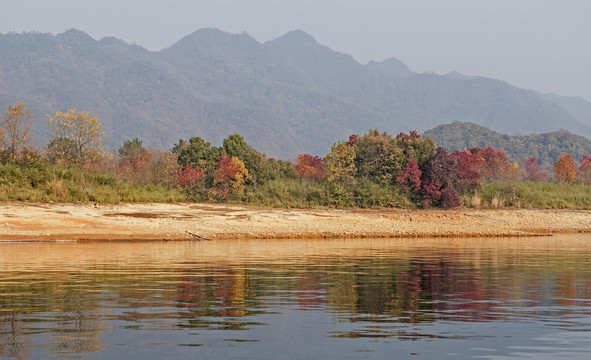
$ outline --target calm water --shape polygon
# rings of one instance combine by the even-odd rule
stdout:
[[[382,358],[405,359],[588,359],[591,352],[591,235],[515,239],[454,239],[298,240],[80,244],[72,243],[0,243],[0,359],[86,358],[93,359],[321,359],[371,359]]]

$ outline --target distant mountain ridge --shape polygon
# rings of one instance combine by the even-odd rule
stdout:
[[[558,105],[563,108],[579,122],[587,125],[591,125],[591,103],[587,101],[580,97],[574,97],[562,96],[555,94],[545,94],[541,97],[547,100]]]
[[[585,103],[571,106],[561,98],[548,98],[533,91],[520,89],[501,81],[479,77],[466,77],[456,74],[413,73],[403,62],[394,58],[362,65],[349,56],[332,50],[299,29],[266,43],[260,43],[246,33],[232,34],[211,28],[196,31],[164,50],[155,53],[109,36],[98,41],[81,31],[72,29],[56,36],[42,33],[0,34],[0,105],[4,110],[9,105],[22,102],[36,114],[34,132],[40,144],[47,142],[46,114],[71,108],[90,111],[100,118],[108,143],[117,148],[124,140],[139,137],[146,145],[167,149],[180,139],[199,136],[217,145],[230,133],[240,133],[251,146],[272,156],[294,159],[298,153],[326,154],[332,143],[354,133],[362,134],[373,128],[394,133],[412,130],[423,131],[438,125],[457,121],[474,122],[496,131],[512,134],[540,133],[563,129],[591,137],[591,119],[585,121]]]

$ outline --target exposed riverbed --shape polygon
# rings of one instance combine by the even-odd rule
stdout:
[[[89,204],[21,203],[0,203],[0,240],[189,240],[194,239],[187,231],[209,239],[327,238],[426,237],[483,237],[544,235],[556,233],[591,232],[591,211],[512,209],[401,210],[397,209],[368,210],[364,209],[277,209],[234,205],[191,203],[163,204],[129,204],[111,205]]]

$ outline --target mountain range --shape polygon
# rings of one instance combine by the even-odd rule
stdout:
[[[373,128],[393,133],[414,130],[421,132],[439,125],[456,121],[475,123],[506,134],[524,134],[548,132],[562,129],[591,138],[591,104],[583,99],[541,94],[531,90],[521,89],[499,80],[451,73],[445,75],[412,72],[401,60],[393,58],[380,62],[359,63],[351,56],[331,50],[303,31],[295,30],[271,41],[260,43],[246,33],[231,34],[209,27],[190,34],[168,48],[156,52],[109,37],[97,41],[82,31],[72,29],[57,35],[36,32],[0,34],[0,110],[22,101],[35,115],[33,130],[37,144],[47,144],[47,115],[73,108],[92,112],[100,118],[108,145],[115,149],[126,140],[138,138],[147,146],[169,149],[181,138],[199,136],[217,145],[230,134],[239,132],[252,147],[274,157],[292,160],[299,153],[326,154],[333,143],[355,133],[362,134]]]

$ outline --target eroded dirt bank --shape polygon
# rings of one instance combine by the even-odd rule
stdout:
[[[188,231],[210,239],[254,238],[317,238],[366,237],[459,237],[522,236],[572,232],[591,232],[591,211],[505,209],[501,210],[477,210],[471,209],[443,210],[403,210],[395,209],[373,210],[307,210],[279,209],[213,204],[125,204],[117,205],[22,203],[0,203],[0,240],[192,240]]]

